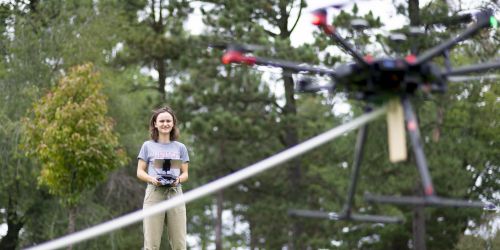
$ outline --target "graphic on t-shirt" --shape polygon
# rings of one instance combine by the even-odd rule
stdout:
[[[155,152],[153,155],[154,158],[161,159],[180,159],[180,154],[179,152],[171,151],[158,151],[160,152]]]

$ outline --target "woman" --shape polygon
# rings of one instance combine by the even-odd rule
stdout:
[[[188,169],[189,157],[187,149],[184,144],[177,141],[179,134],[177,127],[177,119],[172,109],[168,107],[164,107],[154,111],[150,121],[149,127],[151,140],[144,142],[138,156],[137,177],[141,180],[148,183],[145,194],[143,209],[152,206],[160,202],[178,195],[182,195],[181,183],[188,181]],[[176,250],[186,249],[186,209],[184,204],[166,211],[167,230],[171,249]],[[159,214],[145,218],[143,223],[144,229],[144,250],[160,249],[161,238],[162,236],[165,218],[165,213]]]

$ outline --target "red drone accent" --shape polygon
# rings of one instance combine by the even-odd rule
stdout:
[[[255,64],[256,59],[253,57],[244,56],[241,52],[232,50],[234,51],[228,51],[222,56],[222,60],[221,58],[223,64],[238,63],[243,63],[248,65],[252,65]]]
[[[405,58],[406,61],[411,64],[415,63],[417,58],[416,57],[415,55],[411,54],[409,56],[408,54]]]
[[[429,196],[434,194],[433,186],[430,185],[426,187],[424,193],[425,191],[425,194]]]
[[[327,16],[326,11],[322,10],[317,11],[313,12],[312,23],[313,25],[320,26],[325,26],[327,22],[327,20],[326,22]]]
[[[416,130],[417,126],[416,122],[412,120],[413,121],[409,121],[407,125],[408,130],[412,131]]]
[[[374,59],[372,55],[368,54],[363,57],[363,59],[366,60],[364,61],[368,63],[372,63]]]

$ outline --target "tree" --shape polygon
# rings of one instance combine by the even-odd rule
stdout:
[[[32,103],[30,97],[31,92],[21,79],[25,79],[31,73],[26,67],[22,73],[15,70],[23,57],[20,52],[14,55],[17,51],[13,43],[25,45],[29,43],[23,43],[22,35],[12,31],[24,13],[12,3],[1,3],[0,7],[1,11],[0,26],[1,33],[0,38],[1,42],[0,49],[0,86],[1,90],[0,95],[0,154],[2,159],[0,177],[0,195],[1,223],[7,224],[7,232],[0,242],[0,249],[16,249],[22,241],[21,232],[32,222],[30,218],[39,214],[43,202],[52,200],[43,190],[33,189],[37,169],[31,168],[30,160],[23,156],[19,148],[22,132],[20,119],[25,109]],[[40,69],[36,63],[32,62],[32,69]],[[40,77],[37,79],[42,80],[47,78]],[[16,37],[16,41],[14,42],[12,37]],[[24,55],[29,54],[27,50]]]
[[[0,175],[0,200],[3,222],[7,223],[6,215],[17,213],[24,226],[18,231],[14,230],[18,227],[9,226],[8,235],[19,235],[18,242],[11,245],[19,247],[27,246],[53,238],[65,232],[66,218],[59,218],[51,214],[67,213],[48,192],[46,187],[32,188],[37,186],[36,180],[40,169],[31,167],[37,163],[21,154],[18,143],[21,137],[21,125],[20,118],[31,111],[33,100],[37,100],[48,92],[52,86],[56,85],[59,73],[68,67],[89,61],[93,62],[102,74],[104,91],[109,97],[109,113],[118,123],[114,132],[123,135],[118,138],[132,147],[134,156],[138,141],[142,141],[145,135],[142,124],[128,122],[139,119],[131,106],[142,112],[150,108],[138,104],[147,99],[148,93],[129,93],[130,86],[139,81],[129,71],[139,72],[134,68],[129,68],[122,71],[107,67],[115,55],[114,48],[121,35],[122,14],[115,1],[34,1],[8,1],[1,4],[1,38],[0,49],[2,66],[0,84],[2,123],[1,158],[10,160],[3,163]],[[82,197],[85,201],[79,207],[80,211],[93,211],[77,218],[77,226],[82,227],[89,226],[132,210],[139,204],[141,199],[131,199],[142,195],[142,185],[137,182],[135,176],[122,170],[133,170],[135,166],[128,166],[113,172],[107,183],[97,186],[95,194]],[[120,232],[91,243],[101,246],[119,246],[134,241],[127,231]],[[127,192],[128,199],[114,198],[122,192]],[[116,99],[129,98],[128,103],[116,103]],[[15,237],[6,237],[1,240],[5,242]],[[139,242],[141,235],[137,234],[135,242]],[[109,87],[122,85],[119,89]],[[15,222],[15,217],[11,216],[11,222]]]
[[[275,47],[262,53],[295,61],[304,60],[310,62],[316,62],[315,49],[309,46],[304,46],[300,48],[292,48],[290,36],[295,29],[298,20],[301,16],[302,11],[306,6],[305,1],[284,1],[280,0],[272,1],[205,1],[213,4],[208,8],[201,11],[207,15],[204,20],[216,36],[230,41],[237,37],[237,43],[255,43]],[[284,148],[289,148],[299,143],[296,97],[294,91],[295,82],[290,73],[285,70],[277,80],[284,91],[283,95],[275,97],[281,101],[281,105],[274,105],[279,121],[275,125],[280,128],[276,136]],[[296,203],[301,203],[301,182],[303,175],[301,168],[300,159],[293,159],[287,165],[287,175],[281,177],[289,181],[285,184],[288,191],[284,193],[289,195],[289,199]],[[291,248],[304,248],[298,237],[301,233],[301,225],[288,221],[283,221],[283,229],[293,233],[283,233],[290,236],[287,241],[280,243]],[[277,242],[283,239],[274,238],[268,240]],[[292,16],[292,12],[298,13],[298,16]]]
[[[104,180],[110,171],[126,163],[124,151],[119,148],[116,136],[113,132],[113,121],[106,116],[106,98],[101,92],[102,85],[97,74],[90,63],[70,69],[68,75],[60,79],[59,84],[48,94],[35,104],[32,117],[27,117],[22,121],[25,127],[24,146],[28,156],[36,157],[41,168],[40,174],[38,178],[39,184],[47,187],[50,193],[58,197],[63,205],[69,208],[69,215],[68,234],[75,230],[75,219],[78,205],[84,195],[94,188],[96,184]]]
[[[19,242],[19,234],[30,216],[32,216],[40,203],[42,192],[34,191],[31,183],[34,179],[32,176],[37,172],[35,169],[23,167],[30,161],[21,157],[21,153],[16,146],[20,140],[21,136],[21,131],[19,121],[14,121],[8,117],[5,113],[0,111],[0,154],[3,160],[0,164],[3,170],[0,174],[0,188],[5,191],[0,194],[0,199],[2,202],[1,223],[5,223],[8,229],[6,234],[0,241],[0,249],[16,249]]]
[[[214,55],[206,49],[195,45],[192,54],[198,54],[198,60],[191,65],[189,72],[189,78],[185,79],[168,97],[170,104],[178,110],[177,114],[182,121],[183,140],[187,140],[195,155],[192,164],[189,185],[200,185],[221,177],[238,170],[238,168],[268,155],[275,150],[277,142],[273,135],[272,125],[275,121],[275,115],[272,108],[274,99],[268,88],[259,83],[260,74],[250,70],[233,67],[226,67],[220,69],[218,60],[214,60]],[[231,235],[223,234],[222,211],[230,211],[236,216],[234,206],[248,202],[236,197],[241,196],[241,190],[228,189],[218,192],[213,203],[206,203],[200,207],[192,222],[193,226],[197,225],[205,212],[210,211],[215,207],[214,225],[215,229],[215,243],[216,249],[222,249],[241,246],[247,242],[241,240],[245,235]],[[202,235],[205,231],[203,227],[197,226],[201,230],[197,234],[203,239],[209,239],[211,235]],[[228,74],[232,78],[225,78],[220,76]],[[205,40],[211,39],[209,35]]]
[[[190,50],[185,46],[190,43],[188,33],[183,29],[183,24],[191,10],[188,1],[184,0],[166,1],[151,0],[145,1],[130,0],[125,2],[120,6],[126,15],[128,24],[125,28],[127,30],[123,50],[119,52],[116,62],[118,65],[125,66],[137,64],[150,70],[158,74],[156,81],[157,84],[153,86],[141,86],[144,88],[151,88],[156,90],[160,97],[156,102],[161,103],[165,101],[166,91],[172,87],[167,83],[167,79],[174,79],[183,71],[177,67],[182,60],[183,53]]]

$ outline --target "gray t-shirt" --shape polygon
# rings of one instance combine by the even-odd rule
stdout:
[[[149,175],[155,177],[159,174],[170,174],[176,176],[176,177],[180,175],[180,170],[182,163],[186,163],[189,162],[189,157],[187,149],[185,145],[177,141],[173,141],[164,144],[151,140],[144,142],[139,153],[138,158],[143,160],[147,162],[148,167],[148,171],[147,171]]]

